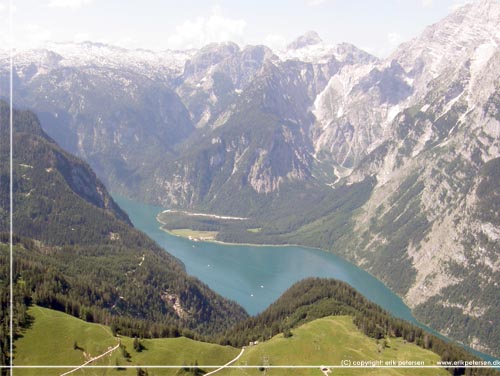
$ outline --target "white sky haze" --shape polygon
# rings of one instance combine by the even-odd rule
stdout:
[[[65,42],[69,41],[80,42],[87,40],[106,43],[128,48],[140,48],[156,50],[198,48],[209,43],[230,40],[242,45],[251,44],[265,44],[276,49],[282,48],[293,39],[309,30],[317,31],[324,41],[329,43],[348,42],[382,58],[387,55],[399,44],[416,36],[427,26],[440,20],[465,0],[301,0],[207,1],[184,0],[180,1],[155,0],[11,0],[13,8],[13,42],[16,49],[41,47],[46,41]],[[0,0],[0,17],[4,20],[8,19],[9,9],[9,0]],[[7,23],[2,21],[0,43],[4,46],[8,44]]]

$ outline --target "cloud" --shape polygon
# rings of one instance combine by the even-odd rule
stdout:
[[[123,35],[121,38],[112,40],[107,43],[112,45],[128,49],[132,49],[136,47],[137,46],[137,42],[133,37]]]
[[[434,0],[421,0],[421,3],[424,8],[428,8],[432,6],[434,2]]]
[[[308,6],[318,6],[322,4],[324,4],[328,2],[333,2],[333,0],[305,0],[305,4]]]
[[[35,48],[40,47],[44,44],[52,39],[53,34],[49,29],[44,28],[37,24],[14,24],[13,37],[13,43],[15,47],[19,49],[30,48]]]
[[[362,46],[361,49],[362,50],[367,52],[373,55],[377,54],[378,53],[380,52],[375,48],[370,46]]]
[[[391,46],[395,46],[401,43],[403,39],[402,40],[402,36],[399,33],[395,32],[391,32],[387,34],[387,39],[389,43]]]
[[[233,19],[224,17],[219,6],[212,8],[212,13],[209,18],[203,17],[198,17],[193,20],[186,20],[180,25],[176,27],[174,34],[169,37],[167,41],[169,48],[176,49],[183,49],[198,48],[212,42],[232,41],[241,43],[243,40],[244,32],[247,25],[246,21],[242,19]]]
[[[1,1],[0,2],[0,13],[5,12],[8,14],[11,10],[13,12],[11,13],[15,13],[19,10],[18,9],[13,3],[9,4],[9,2],[5,0]]]
[[[79,43],[91,40],[90,34],[85,32],[82,32],[74,34],[73,39],[74,42]]]
[[[472,0],[455,0],[455,2],[450,7],[452,11],[456,11],[458,9],[466,5],[475,2]]]
[[[305,1],[307,5],[311,6],[315,6],[325,3],[326,0],[307,0]]]
[[[402,35],[397,32],[389,32],[386,36],[386,43],[382,46],[374,48],[364,48],[364,50],[376,56],[381,57],[386,57],[390,55],[395,49],[398,46],[404,41]]]
[[[284,48],[287,44],[288,40],[283,35],[275,34],[267,34],[264,39],[261,43],[272,48],[274,50],[280,50]]]
[[[49,0],[47,4],[47,6],[55,8],[70,8],[74,9],[79,8],[86,5],[90,4],[95,0]]]

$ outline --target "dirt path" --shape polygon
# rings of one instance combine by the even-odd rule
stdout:
[[[238,356],[233,359],[221,367],[215,370],[205,374],[205,376],[211,375],[225,368],[231,364],[235,362],[243,355],[245,348],[242,348],[242,349]]]
[[[120,346],[120,343],[117,344],[117,345],[110,349],[105,352],[104,353],[89,360],[83,364],[71,370],[60,375],[60,376],[64,376],[72,373],[78,370],[95,361],[109,354],[115,350]]]

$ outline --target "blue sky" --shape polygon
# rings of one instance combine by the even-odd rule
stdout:
[[[197,48],[207,43],[232,40],[241,45],[250,44],[267,44],[274,48],[279,48],[308,30],[316,30],[326,42],[348,42],[379,56],[386,56],[400,43],[418,35],[425,27],[441,19],[466,0],[257,0],[250,1],[142,0],[11,0],[13,4],[14,43],[17,48],[37,47],[47,41],[97,41],[130,48],[163,49]],[[0,17],[5,20],[9,10],[9,0],[0,0]],[[0,42],[5,43],[6,23],[2,23],[3,38]]]

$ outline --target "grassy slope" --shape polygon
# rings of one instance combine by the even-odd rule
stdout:
[[[264,356],[268,356],[270,365],[302,364],[306,365],[339,364],[342,359],[361,360],[379,359],[386,360],[424,360],[428,365],[439,360],[437,355],[397,339],[391,339],[387,348],[379,352],[376,341],[365,336],[354,326],[350,317],[345,316],[329,317],[311,322],[293,331],[293,337],[285,339],[280,334],[269,341],[246,349],[244,354],[236,364],[261,365]],[[33,326],[25,332],[23,337],[16,342],[15,365],[38,365],[42,364],[77,365],[84,363],[85,359],[82,350],[74,348],[74,342],[92,356],[105,352],[107,348],[117,344],[117,339],[113,337],[109,328],[103,325],[87,323],[63,313],[35,306],[30,309],[30,313],[34,318]],[[198,342],[183,338],[144,340],[140,342],[147,348],[138,354],[133,348],[133,339],[122,336],[122,342],[131,356],[130,362],[126,360],[119,349],[94,364],[116,366],[117,362],[121,365],[191,365],[196,361],[201,365],[217,365],[224,364],[239,353],[239,349]],[[429,370],[420,372],[414,369],[404,370],[376,370],[371,373],[366,370],[334,370],[334,374],[357,375],[365,374],[378,375],[449,375],[445,370]],[[74,375],[137,375],[136,369],[122,370],[112,369],[77,370]],[[232,369],[220,371],[219,375],[262,375],[258,369]],[[167,370],[149,369],[149,375],[167,375],[184,374],[183,370]],[[321,375],[318,369],[296,370],[293,375]],[[40,370],[17,370],[15,375],[41,375]],[[45,369],[43,375],[59,375],[67,370],[55,370]],[[287,375],[291,371],[273,369],[269,373]]]
[[[14,361],[15,365],[79,365],[85,362],[84,351],[94,357],[105,352],[109,347],[113,347],[118,343],[108,327],[97,324],[91,324],[57,311],[36,306],[31,308],[29,312],[34,318],[34,323],[15,344],[16,349]],[[121,337],[121,341],[131,356],[130,362],[126,360],[119,349],[94,363],[96,365],[131,365],[191,365],[196,361],[200,364],[213,365],[223,364],[236,356],[240,350],[234,348],[199,342],[184,338],[142,340],[145,350],[139,353],[133,349],[133,338]],[[136,369],[120,370],[113,369],[97,369],[79,370],[73,375],[137,375]],[[16,370],[15,375],[59,375],[67,371],[66,369],[33,369],[29,370]],[[148,374],[165,375],[175,375],[180,370],[150,370]],[[81,349],[74,350],[75,340]]]
[[[340,365],[343,359],[360,360],[423,360],[426,365],[433,365],[440,357],[429,351],[422,349],[399,338],[389,340],[389,347],[384,349],[372,339],[362,334],[354,325],[350,316],[332,316],[308,323],[294,330],[292,338],[284,338],[282,334],[277,335],[269,341],[248,348],[244,355],[238,360],[237,364],[262,365],[264,357],[268,357],[269,365],[280,365],[297,364],[306,365]],[[332,375],[450,375],[445,370],[437,369],[424,370],[420,369],[333,369]],[[258,370],[248,370],[243,371],[235,369],[222,372],[219,375],[258,375],[263,373]],[[319,375],[323,374],[317,369],[293,369],[293,375]],[[269,373],[275,375],[286,375],[291,374],[290,369],[271,369]]]

